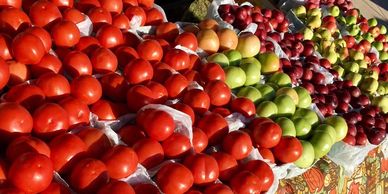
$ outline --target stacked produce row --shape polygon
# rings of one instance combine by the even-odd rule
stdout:
[[[232,1],[213,1],[207,19],[199,23],[168,22],[162,9],[151,0],[86,0],[72,1],[41,0],[37,1],[8,1],[0,3],[0,138],[0,193],[164,193],[169,194],[188,193],[195,194],[240,193],[275,193],[280,178],[289,178],[302,173],[325,155],[336,158],[330,150],[341,144],[363,150],[363,146],[381,144],[385,138],[388,118],[388,45],[385,26],[378,26],[375,19],[367,20],[347,2],[310,1],[304,6],[297,7],[287,13],[277,10],[262,9],[248,4],[237,5]]]

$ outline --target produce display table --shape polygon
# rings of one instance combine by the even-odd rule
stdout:
[[[290,194],[313,193],[346,194],[379,193],[383,194],[388,192],[388,158],[385,160],[380,148],[376,148],[370,152],[365,160],[357,169],[354,174],[350,177],[345,176],[341,167],[332,162],[331,160],[326,157],[317,162],[313,167],[303,174],[294,178],[281,180],[279,186],[277,193],[280,194]]]

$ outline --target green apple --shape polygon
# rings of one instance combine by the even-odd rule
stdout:
[[[356,61],[358,64],[360,69],[361,68],[366,68],[364,69],[368,68],[368,61],[367,63],[365,59],[363,60],[358,60]]]
[[[331,6],[330,8],[329,6],[329,11],[330,15],[334,16],[335,17],[339,16],[340,12],[340,10],[338,6]]]
[[[374,37],[371,33],[367,32],[369,33],[366,33],[362,35],[363,39],[364,39],[371,43],[374,41]]]
[[[319,16],[319,19],[322,15],[322,13],[320,9],[318,8],[315,8],[307,10],[307,15],[308,17],[315,16]]]
[[[355,25],[357,22],[357,17],[355,16],[350,15],[345,17],[346,21],[347,24],[350,25]]]
[[[327,59],[328,59],[331,64],[335,64],[337,61],[339,57],[339,54],[337,52],[333,51],[328,51],[330,52],[325,52],[323,56]]]
[[[363,60],[364,58],[364,54],[360,51],[350,50],[350,56],[353,60],[357,61],[358,60]]]
[[[296,136],[299,137],[306,137],[309,133],[311,129],[311,127],[310,123],[303,118],[302,117],[298,117],[298,118],[293,119],[293,121],[296,131]]]
[[[294,14],[298,17],[298,18],[303,19],[306,17],[307,10],[306,10],[305,6],[301,5],[302,6],[299,6],[293,9]]]
[[[338,73],[339,77],[342,77],[343,76],[345,71],[341,66],[337,65],[333,65],[332,68],[334,70]]]
[[[246,80],[244,85],[247,86],[255,84],[259,82],[261,78],[261,68],[259,65],[252,63],[244,63],[246,64],[242,64],[241,67],[244,71],[246,76]]]
[[[240,52],[243,58],[252,57],[256,56],[260,51],[260,39],[255,35],[251,33],[244,33],[239,36],[237,45],[236,50]]]
[[[261,69],[261,64],[259,60],[254,57],[250,57],[248,58],[243,58],[240,63],[242,66],[242,64],[251,63],[256,64],[254,65],[260,66]]]
[[[316,15],[318,16],[312,16],[308,17],[307,21],[306,26],[312,29],[315,29],[320,27],[322,23],[322,21],[320,17],[321,16]]]
[[[336,18],[339,23],[344,25],[345,23],[346,25],[346,18],[344,16],[340,15]]]
[[[280,117],[276,119],[276,123],[282,128],[282,136],[291,136],[296,137],[296,131],[293,121],[286,117]]]
[[[207,57],[207,61],[210,62],[217,63],[223,67],[223,68],[229,66],[229,60],[225,54],[221,53],[215,53]]]
[[[372,78],[377,80],[379,79],[379,75],[378,72],[371,69],[365,68],[366,69],[361,69],[360,71],[361,73],[364,77],[364,79],[368,78]]]
[[[354,86],[357,86],[361,80],[362,79],[362,75],[361,75],[357,73],[349,72],[351,73],[349,73],[345,76],[345,80],[350,80]]]
[[[370,18],[368,21],[368,25],[371,27],[377,26],[378,24],[378,22],[376,18]]]
[[[378,85],[379,85],[377,80],[373,78],[369,77],[361,81],[360,88],[361,90],[370,94],[375,93],[378,87]]]
[[[272,75],[271,76],[268,81],[269,83],[273,83],[281,87],[288,87],[286,86],[290,87],[291,85],[291,79],[286,73],[280,72],[278,72]]]
[[[309,142],[308,141],[300,140],[301,144],[302,144],[303,148],[302,154],[299,159],[294,162],[295,165],[300,168],[310,168],[313,163],[315,158],[315,154],[313,145]]]
[[[314,151],[315,159],[319,159],[326,155],[330,150],[332,146],[332,140],[329,134],[325,132],[320,132],[318,133],[314,133],[312,137],[309,141],[312,145],[314,149]]]
[[[304,118],[306,121],[310,123],[310,125],[316,125],[314,124],[318,123],[319,119],[317,115],[313,110],[306,108],[298,108],[295,112],[293,116],[292,115],[292,119],[300,118]]]
[[[319,133],[325,132],[323,133],[328,133],[331,139],[331,144],[333,145],[336,141],[337,136],[336,131],[334,127],[328,124],[326,124],[324,123],[319,125],[312,131],[312,135]]]
[[[319,33],[322,39],[326,40],[330,40],[332,37],[331,33],[328,29],[324,28],[319,28]]]
[[[348,27],[346,28],[350,35],[353,36],[357,36],[355,35],[359,34],[360,30],[360,27],[357,25],[348,25],[350,26],[346,26]]]
[[[295,87],[294,89],[297,93],[299,98],[299,100],[297,104],[297,107],[302,108],[306,108],[310,107],[312,101],[311,97],[309,93],[305,88],[298,86],[299,87]]]
[[[280,65],[280,61],[278,56],[273,52],[266,52],[262,54],[261,55],[260,53],[258,58],[261,64],[261,72],[264,74],[268,74],[273,73],[279,70]]]
[[[372,104],[379,107],[382,112],[387,113],[388,113],[388,96],[377,96],[379,97],[374,97],[372,100]]]
[[[335,45],[343,48],[347,46],[345,45],[347,45],[345,40],[343,39],[338,39],[334,40],[334,43]]]
[[[256,103],[260,100],[262,96],[260,92],[257,88],[250,86],[244,86],[246,87],[242,87],[237,94],[238,97],[245,97],[251,100],[255,103]]]
[[[336,134],[336,138],[335,141],[338,142],[342,140],[346,136],[348,131],[348,127],[346,122],[344,118],[340,116],[331,116],[327,118],[326,118],[324,122],[327,124],[331,125],[335,130]]]
[[[386,34],[387,32],[387,27],[386,29],[385,25],[381,25],[380,28],[380,34]]]
[[[314,36],[314,34],[313,30],[307,27],[306,27],[300,32],[303,34],[304,40],[312,40]]]
[[[377,42],[373,42],[372,45],[374,47],[379,51],[381,51],[385,48],[384,47],[382,42],[375,41]]]
[[[284,87],[277,90],[276,95],[277,96],[284,94],[285,94],[291,97],[293,101],[296,105],[299,103],[299,98],[298,94],[293,88],[289,87]]]
[[[227,57],[229,61],[229,65],[235,66],[239,65],[242,58],[241,53],[239,51],[235,50],[226,50],[228,51],[224,51],[225,56]]]
[[[291,97],[285,94],[284,94],[277,96],[274,100],[274,102],[276,105],[278,109],[277,117],[278,116],[290,116],[294,114],[295,112],[296,107],[294,102],[293,101]]]
[[[347,71],[357,73],[359,72],[359,66],[356,62],[350,61],[349,62],[345,62],[343,66],[343,68]]]
[[[242,68],[234,66],[229,66],[224,69],[226,77],[225,82],[228,86],[232,89],[240,87],[244,85],[246,80],[246,76],[244,71]]]
[[[259,90],[262,96],[262,99],[267,100],[271,100],[275,98],[275,90],[270,85],[266,84],[257,84],[255,87]]]
[[[379,85],[376,92],[377,92],[378,95],[385,95],[386,94],[386,90],[384,86],[385,85],[380,84]]]
[[[388,52],[382,51],[384,52],[380,52],[380,57],[379,57],[381,61],[387,61],[388,59]]]
[[[270,101],[263,101],[257,106],[256,111],[257,115],[261,117],[270,117],[276,115],[278,111],[277,106],[274,102]]]

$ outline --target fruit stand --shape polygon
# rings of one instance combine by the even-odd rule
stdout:
[[[386,193],[388,189],[388,71],[388,39],[387,28],[381,20],[365,17],[352,0],[238,0],[205,0],[165,1],[143,0],[46,0],[30,1],[0,1],[0,193],[29,193],[171,194],[331,193]]]

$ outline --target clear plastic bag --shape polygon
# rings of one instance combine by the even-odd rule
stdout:
[[[282,49],[280,45],[274,40],[270,37],[267,37],[266,40],[272,42],[273,46],[274,44],[275,49],[274,51],[276,55],[280,58],[284,58],[288,59],[288,57]]]
[[[82,36],[87,36],[91,35],[91,34],[93,30],[93,24],[89,17],[86,15],[84,15],[85,19],[85,20],[75,25],[78,27],[78,28],[80,32],[82,38]]]

